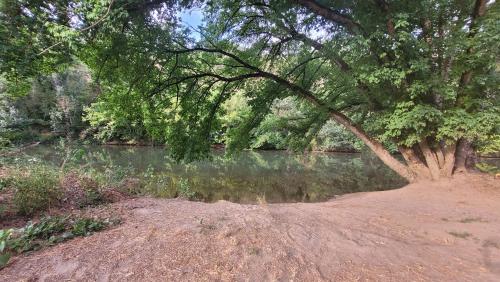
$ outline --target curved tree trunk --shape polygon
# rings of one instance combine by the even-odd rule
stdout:
[[[350,131],[367,145],[382,161],[385,164],[401,176],[410,182],[414,182],[418,179],[415,174],[408,166],[402,163],[391,155],[389,151],[385,149],[381,143],[374,139],[369,136],[362,128],[355,124],[346,116],[338,112],[331,111],[330,116],[336,121],[341,124]]]
[[[414,182],[422,180],[437,180],[444,177],[450,177],[454,174],[454,169],[457,165],[461,165],[465,168],[466,162],[470,149],[470,143],[464,142],[458,142],[458,146],[455,142],[441,142],[431,147],[425,138],[412,148],[401,146],[398,148],[405,160],[406,164],[401,162],[391,155],[389,151],[383,147],[381,143],[371,137],[359,126],[355,124],[346,116],[341,113],[334,111],[330,111],[330,117],[340,124],[341,124],[361,140],[380,158],[382,162],[401,176],[410,182]]]

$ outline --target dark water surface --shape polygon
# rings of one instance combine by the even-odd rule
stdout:
[[[288,202],[313,202],[324,201],[334,196],[347,193],[394,189],[402,186],[407,183],[371,154],[321,153],[297,154],[284,151],[246,151],[233,158],[225,158],[222,151],[214,151],[213,160],[201,161],[188,164],[177,164],[170,159],[164,149],[160,147],[94,146],[82,146],[83,156],[79,162],[86,167],[115,173],[121,171],[131,177],[152,179],[155,185],[154,194],[158,196],[169,196],[167,186],[178,185],[180,180],[186,183],[190,190],[196,193],[198,199],[209,202],[224,200],[241,203],[256,203],[264,201],[269,203]],[[57,164],[61,162],[63,154],[54,147],[48,146],[37,146],[25,152],[27,156],[41,159],[45,162]]]

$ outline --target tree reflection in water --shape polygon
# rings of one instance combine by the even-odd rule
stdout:
[[[163,197],[174,197],[173,188],[182,179],[187,179],[190,189],[195,192],[198,199],[209,202],[224,200],[241,203],[254,203],[265,201],[270,203],[287,202],[315,202],[327,200],[335,195],[357,192],[391,189],[403,186],[406,182],[371,154],[319,153],[297,154],[284,151],[246,151],[233,158],[225,158],[222,150],[214,151],[212,160],[199,161],[187,164],[179,164],[172,161],[162,147],[91,146],[83,146],[84,155],[80,162],[90,169],[122,168],[128,177],[147,178],[151,180],[145,189],[150,193]],[[62,157],[53,146],[37,146],[26,152],[27,155],[41,158],[48,162],[59,163]]]

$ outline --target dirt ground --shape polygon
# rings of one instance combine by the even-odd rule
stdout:
[[[457,177],[454,181],[413,184],[397,190],[351,194],[323,203],[314,203],[243,205],[222,201],[211,204],[181,200],[138,198],[115,203],[105,208],[121,215],[125,221],[115,228],[83,238],[78,238],[44,250],[14,258],[8,267],[0,271],[0,281],[179,281],[426,281],[500,281],[500,180],[477,176]]]

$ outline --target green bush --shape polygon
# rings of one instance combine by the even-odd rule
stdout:
[[[19,173],[12,178],[12,186],[15,192],[14,197],[14,203],[19,213],[25,215],[31,215],[38,211],[43,211],[57,203],[62,195],[59,185],[58,173],[54,170],[43,167],[35,167],[32,171],[25,173]]]
[[[180,198],[181,197],[191,200],[195,198],[196,194],[196,192],[192,190],[191,189],[188,180],[186,179],[181,178],[178,183],[178,187],[177,191]]]

